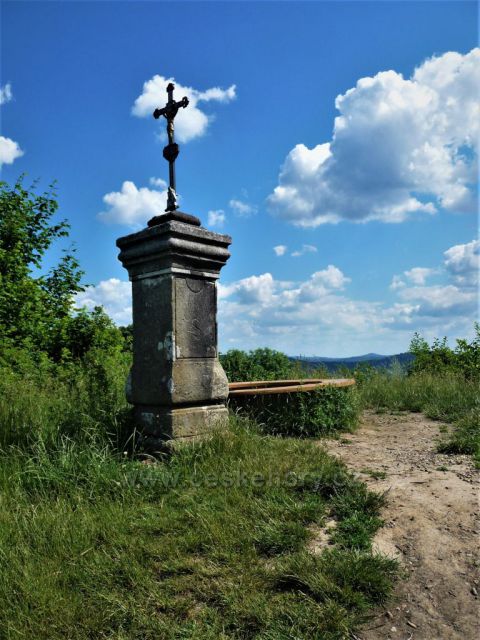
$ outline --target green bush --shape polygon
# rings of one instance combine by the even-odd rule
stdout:
[[[411,373],[427,372],[435,374],[455,373],[463,375],[467,379],[479,380],[480,376],[480,324],[474,323],[475,336],[471,342],[458,338],[456,347],[452,350],[448,345],[447,338],[440,339],[436,338],[431,345],[416,332],[410,344],[410,352],[414,355],[414,359],[410,367]]]
[[[310,392],[294,392],[286,394],[260,394],[248,396],[231,396],[229,402],[232,410],[241,412],[260,424],[264,432],[269,434],[308,437],[314,437],[354,428],[358,420],[358,407],[357,396],[353,390],[329,387]],[[291,379],[300,379],[305,377],[305,373],[297,363],[293,363],[284,353],[265,348],[247,352],[232,349],[219,357],[230,382]]]
[[[58,264],[46,273],[42,273],[44,255],[56,240],[67,237],[69,225],[65,220],[55,223],[51,221],[58,207],[52,184],[46,193],[39,195],[35,193],[35,183],[29,190],[24,188],[22,176],[12,188],[6,182],[0,182],[0,350],[13,345],[17,347],[23,346],[31,350],[48,351],[60,325],[71,312],[73,296],[84,288],[80,283],[83,273],[80,269],[73,250],[67,250]]]
[[[295,364],[283,353],[267,348],[260,348],[249,352],[234,349],[220,355],[220,360],[223,367],[230,382],[251,381],[285,379],[302,377],[300,368]]]
[[[36,194],[36,183],[29,189],[24,188],[22,175],[12,188],[6,182],[0,182],[0,366],[8,366],[20,371],[33,362],[42,372],[49,362],[64,363],[81,359],[91,351],[103,352],[107,358],[124,349],[128,336],[128,330],[122,333],[100,307],[91,312],[75,309],[74,304],[75,295],[86,288],[81,283],[83,274],[72,248],[63,251],[63,256],[54,267],[46,271],[44,263],[45,253],[60,239],[68,237],[69,224],[65,219],[55,223],[54,219],[58,206],[53,185],[43,194]]]
[[[351,430],[358,424],[359,406],[356,391],[351,388],[324,387],[310,392],[302,391],[278,394],[264,394],[237,396],[231,396],[229,402],[231,409],[247,415],[259,423],[262,430],[266,433],[277,435],[304,437],[317,437],[332,434],[338,431]]]

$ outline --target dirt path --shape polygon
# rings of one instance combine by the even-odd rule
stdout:
[[[375,490],[388,492],[388,504],[383,514],[386,525],[376,538],[376,547],[384,553],[398,556],[407,578],[398,583],[394,599],[387,611],[380,611],[357,637],[363,640],[472,640],[480,638],[479,529],[479,475],[468,456],[449,456],[436,453],[435,443],[439,435],[439,423],[427,419],[421,414],[390,415],[367,412],[358,431],[339,441],[326,441],[327,450],[340,458]]]

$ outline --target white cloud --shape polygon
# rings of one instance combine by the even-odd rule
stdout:
[[[229,297],[234,293],[241,304],[259,303],[263,304],[272,300],[276,291],[282,288],[283,283],[275,281],[273,277],[270,273],[265,273],[258,276],[254,275],[240,280],[229,285],[219,285],[219,298],[224,299]]]
[[[3,164],[12,164],[14,160],[22,156],[24,153],[19,146],[17,142],[3,136],[0,136],[0,169]]]
[[[162,179],[161,178],[151,177],[149,180],[149,184],[152,186],[159,188],[165,191],[168,187],[167,183]]]
[[[453,276],[455,283],[466,286],[478,286],[478,282],[480,262],[480,240],[473,240],[472,242],[453,246],[444,253],[445,259],[444,263],[447,271]]]
[[[477,296],[476,292],[463,290],[453,284],[448,285],[418,286],[402,289],[399,294],[401,300],[406,301],[415,305],[413,310],[418,317],[429,316],[457,315],[461,316],[474,312],[476,306]]]
[[[404,272],[405,276],[415,285],[425,285],[426,279],[437,272],[434,268],[428,268],[416,267],[411,269]]]
[[[475,319],[478,303],[478,293],[476,289],[478,285],[479,248],[480,243],[475,240],[469,243],[452,247],[444,252],[444,262],[442,267],[434,268],[423,268],[417,267],[404,271],[404,275],[413,286],[408,285],[400,276],[394,276],[390,288],[397,291],[400,302],[394,305],[398,317],[391,318],[391,322],[398,324],[402,322],[409,324],[415,323],[431,325],[439,322],[440,317],[443,323],[450,323],[464,320],[471,323]],[[445,283],[426,286],[426,279],[433,275],[440,275],[447,279]],[[444,336],[445,332],[440,326],[438,334]]]
[[[480,240],[474,240],[468,243],[453,246],[444,252],[444,261],[442,267],[434,268],[417,267],[404,271],[402,275],[394,275],[390,286],[390,290],[406,289],[400,295],[405,299],[434,300],[437,307],[441,306],[440,299],[441,295],[452,296],[450,303],[461,300],[471,300],[471,291],[465,291],[465,295],[460,295],[461,290],[467,290],[478,285],[480,262]],[[446,275],[450,280],[448,287],[438,285],[425,287],[427,279],[434,275],[442,275]],[[415,287],[405,289],[407,286],[406,279]]]
[[[240,217],[249,217],[257,212],[257,208],[253,205],[249,204],[237,199],[230,199],[229,204],[230,208]]]
[[[129,325],[132,321],[131,283],[126,281],[122,281],[116,278],[110,278],[110,279],[102,281],[97,285],[87,287],[85,291],[77,294],[76,301],[76,306],[80,308],[85,307],[90,310],[97,306],[102,306],[106,312],[114,321],[117,325]]]
[[[308,244],[303,244],[301,249],[293,252],[291,254],[292,257],[299,257],[304,255],[307,253],[313,253],[317,252],[317,250],[316,246]]]
[[[402,321],[408,324],[417,323],[420,327],[424,325],[429,326],[438,325],[437,335],[445,335],[444,325],[447,327],[453,323],[458,323],[466,325],[468,330],[476,316],[478,301],[478,293],[475,287],[478,283],[478,255],[480,242],[475,241],[462,245],[457,245],[444,252],[444,262],[442,267],[434,268],[424,268],[416,267],[403,273],[413,286],[409,286],[398,276],[394,276],[390,289],[398,290],[398,295],[400,302],[394,305],[394,310],[398,311],[397,317],[390,320],[398,325]],[[427,286],[426,279],[433,275],[441,275],[446,282],[438,284]]]
[[[20,147],[18,143],[11,139],[0,135],[0,170],[4,164],[11,164],[18,158],[25,154],[24,152]],[[13,96],[10,83],[8,83],[0,88],[0,105],[4,105],[12,100]]]
[[[393,275],[392,281],[390,285],[390,289],[395,290],[397,290],[401,288],[406,286],[405,282],[402,280],[401,276],[397,275]]]
[[[155,109],[163,107],[167,100],[166,87],[172,81],[175,85],[174,97],[177,101],[186,96],[190,102],[187,108],[179,110],[175,120],[175,135],[179,142],[187,142],[205,134],[213,116],[207,114],[198,107],[199,103],[217,102],[228,103],[236,98],[236,88],[234,84],[225,90],[217,87],[202,91],[189,87],[184,86],[176,82],[174,78],[167,78],[160,75],[156,75],[144,83],[142,94],[138,96],[132,108],[132,114],[139,117],[151,117]],[[164,118],[160,118],[163,123]]]
[[[278,185],[268,199],[269,208],[273,214],[299,226],[310,227],[347,220],[358,222],[377,220],[388,222],[401,222],[415,213],[434,214],[439,207],[456,212],[475,210],[475,193],[473,186],[476,181],[480,112],[478,88],[480,84],[480,48],[463,55],[453,51],[427,60],[407,79],[395,71],[385,71],[373,76],[359,79],[355,87],[335,99],[340,114],[335,120],[332,142],[317,145],[311,149],[300,143],[290,151],[281,170]]]
[[[323,349],[330,350],[341,336],[352,335],[356,332],[373,331],[378,325],[377,303],[355,302],[340,294],[340,290],[349,279],[335,266],[329,265],[326,269],[316,272],[303,282],[285,282],[276,280],[270,273],[252,276],[227,285],[220,286],[219,329],[223,344],[245,348],[268,346],[290,353],[318,353]],[[337,353],[343,347],[337,346]]]
[[[426,284],[426,280],[433,275],[439,273],[439,269],[419,267],[415,267],[411,269],[404,271],[402,276],[394,275],[390,287],[391,290],[397,290],[407,286],[405,279],[407,279],[411,284],[422,286]]]
[[[98,217],[102,222],[128,225],[133,226],[142,226],[153,216],[163,214],[166,207],[167,197],[167,189],[166,184],[163,180],[156,178],[150,178],[150,185],[159,187],[162,190],[152,189],[145,187],[137,188],[133,181],[124,181],[119,192],[112,192],[108,193],[103,196],[103,201],[110,208],[99,213]]]
[[[208,225],[211,226],[223,227],[225,222],[226,218],[225,214],[223,210],[212,210],[208,212]]]
[[[345,277],[341,270],[336,267],[332,265],[328,265],[327,269],[321,271],[315,272],[312,276],[312,280],[316,282],[321,282],[327,287],[334,289],[343,289],[345,284],[350,283],[350,278]]]
[[[270,273],[251,276],[227,285],[220,285],[219,328],[223,346],[228,348],[233,346],[246,349],[267,346],[292,354],[329,355],[351,355],[372,350],[388,353],[407,349],[414,331],[420,331],[427,339],[448,334],[451,338],[471,336],[473,323],[477,316],[478,297],[471,274],[478,256],[479,244],[475,241],[454,247],[445,252],[445,267],[431,268],[415,267],[394,278],[390,287],[395,293],[396,299],[391,303],[350,298],[344,291],[350,280],[338,267],[331,265],[300,282],[277,281]],[[442,284],[426,285],[427,278],[434,275],[444,278]]]
[[[287,250],[287,246],[285,245],[278,245],[274,247],[273,246],[273,250],[278,257],[285,255],[285,254]]]
[[[0,105],[6,104],[6,103],[11,101],[13,98],[13,96],[10,83],[8,83],[2,87],[0,87]]]

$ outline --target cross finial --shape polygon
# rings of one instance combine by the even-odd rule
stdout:
[[[167,125],[168,145],[163,148],[163,156],[169,163],[169,185],[166,211],[174,211],[178,208],[176,191],[175,168],[175,161],[179,153],[179,147],[174,140],[174,120],[179,108],[186,108],[190,102],[186,96],[176,103],[172,95],[175,88],[174,83],[169,83],[167,87],[168,101],[164,108],[155,110],[153,115],[156,120],[161,116],[165,117],[167,121]]]

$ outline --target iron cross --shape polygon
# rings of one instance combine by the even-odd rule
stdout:
[[[175,168],[175,161],[179,153],[179,147],[174,140],[174,120],[179,108],[186,108],[189,103],[188,97],[183,97],[183,99],[177,102],[173,99],[174,83],[169,83],[167,87],[168,100],[166,106],[161,109],[155,109],[153,115],[156,120],[161,116],[165,117],[167,121],[167,132],[169,144],[163,148],[163,156],[169,163],[169,185],[166,211],[174,211],[178,208],[176,191]]]

